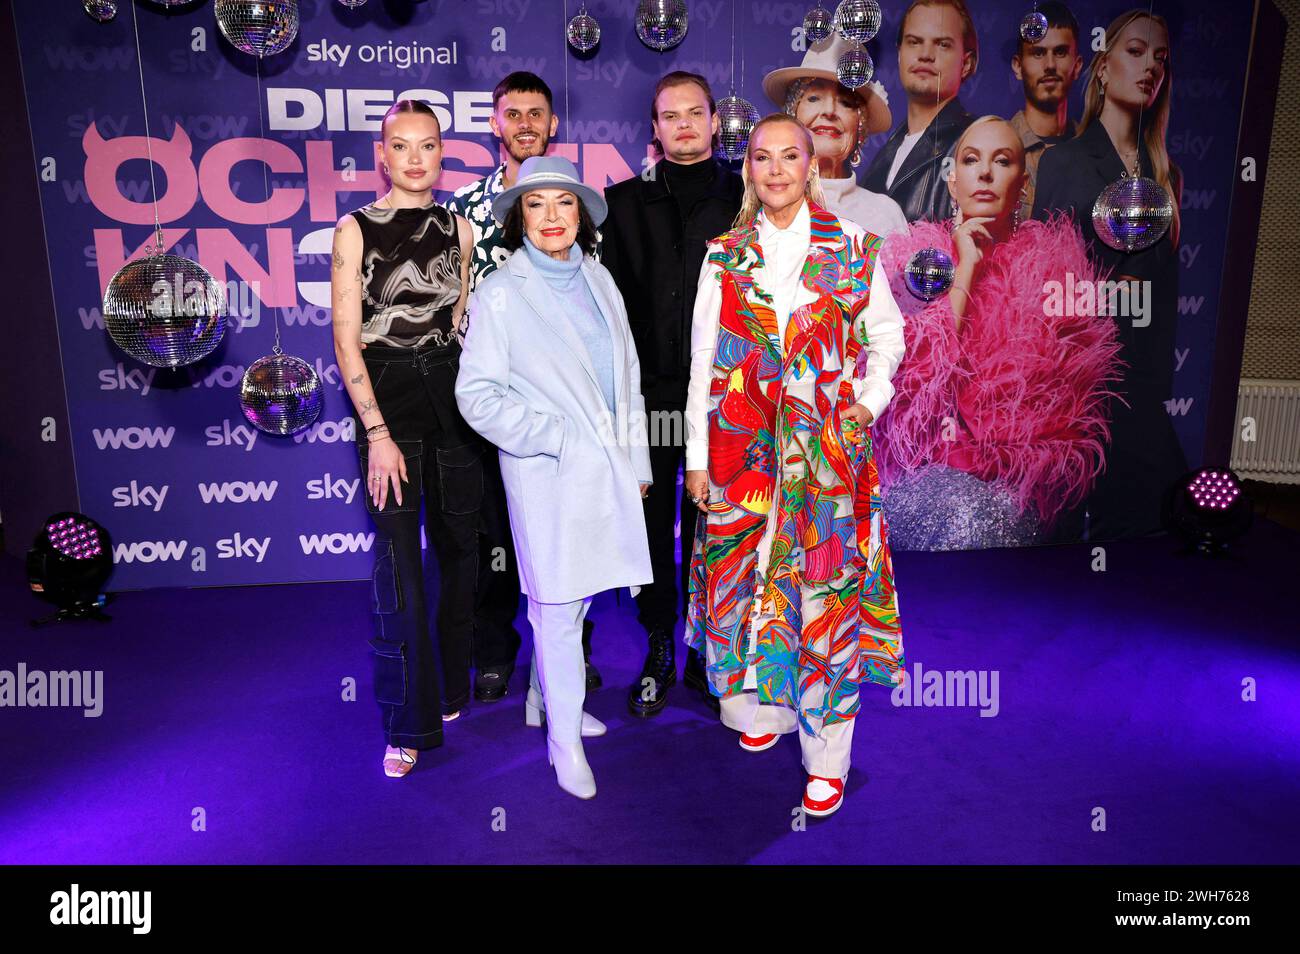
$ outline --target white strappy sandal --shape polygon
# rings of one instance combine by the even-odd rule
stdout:
[[[382,763],[386,777],[399,778],[409,774],[416,762],[416,758],[409,757],[405,748],[388,746]],[[389,762],[394,763],[394,768],[390,769]],[[401,765],[400,770],[395,767]]]

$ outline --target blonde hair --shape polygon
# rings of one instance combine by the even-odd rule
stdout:
[[[766,126],[781,123],[786,123],[798,130],[809,158],[809,173],[804,192],[805,198],[824,208],[826,202],[820,179],[811,132],[791,116],[783,112],[770,113],[757,122],[751,131],[741,174],[744,185],[744,193],[740,209],[733,223],[733,228],[741,228],[753,222],[761,206],[756,190],[749,176],[749,166],[754,145],[759,130]]]
[[[1172,186],[1171,166],[1166,145],[1166,134],[1169,118],[1173,74],[1171,60],[1167,55],[1164,65],[1164,77],[1155,101],[1143,114],[1148,117],[1141,135],[1150,157],[1154,179],[1170,196],[1173,212],[1170,233],[1172,244],[1177,247],[1181,220],[1178,198]],[[1168,37],[1168,25],[1163,17],[1140,9],[1134,9],[1122,14],[1110,23],[1105,32],[1105,48],[1094,55],[1088,67],[1085,89],[1083,114],[1078,125],[1076,135],[1081,135],[1092,122],[1098,121],[1105,101],[1100,86],[1100,70],[1120,34],[1130,24],[1141,18],[1147,18],[1163,27]]]

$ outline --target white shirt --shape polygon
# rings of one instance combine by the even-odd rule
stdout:
[[[856,401],[871,412],[873,421],[880,416],[895,392],[891,380],[904,354],[903,317],[893,297],[878,255],[870,279],[870,299],[860,315],[855,333],[860,338],[864,330],[869,342],[864,375],[856,378],[854,366],[844,369],[845,376],[851,379]],[[715,243],[709,245],[701,271],[693,314],[690,376],[686,409],[686,470],[707,470],[709,393],[722,299],[718,266],[707,257],[721,248]],[[757,219],[758,239],[764,253],[765,266],[754,271],[755,283],[774,298],[773,309],[782,341],[791,311],[818,297],[801,284],[801,272],[811,244],[809,207],[806,200],[787,229],[776,228],[761,211]],[[862,237],[863,229],[852,222],[841,220],[841,227],[849,238]]]
[[[826,208],[842,220],[846,219],[864,229],[882,237],[907,230],[908,223],[898,203],[886,195],[870,191],[860,186],[853,176],[840,179],[820,178],[826,200]]]
[[[909,154],[926,130],[917,133],[905,135],[897,151],[890,168],[886,181],[886,187],[891,188],[898,172]]]

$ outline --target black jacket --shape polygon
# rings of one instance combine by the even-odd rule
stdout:
[[[699,275],[708,242],[730,229],[740,206],[744,187],[740,176],[715,161],[716,172],[705,196],[695,204],[685,223],[662,173],[651,177],[637,176],[606,188],[608,215],[602,226],[601,262],[611,273],[623,297],[640,362],[643,394],[649,406],[684,406],[689,375],[691,323]]]
[[[862,186],[868,190],[886,194],[898,203],[909,223],[922,219],[940,221],[951,216],[951,198],[943,172],[943,159],[950,154],[957,140],[975,118],[966,112],[959,99],[955,97],[941,109],[907,155],[891,187],[886,188],[886,180],[895,156],[907,132],[907,119],[899,125],[876,155],[862,180]]]

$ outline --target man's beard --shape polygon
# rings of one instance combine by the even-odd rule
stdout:
[[[1062,102],[1068,97],[1069,87],[1059,76],[1057,88],[1060,93],[1036,93],[1038,86],[1038,81],[1024,85],[1025,99],[1038,110],[1042,112],[1053,112],[1057,110]]]
[[[549,146],[549,137],[539,134],[537,145],[529,148],[537,151],[521,152],[516,151],[523,147],[518,147],[513,139],[506,142],[506,149],[511,158],[517,162],[521,162],[530,157],[540,155],[544,155]]]

